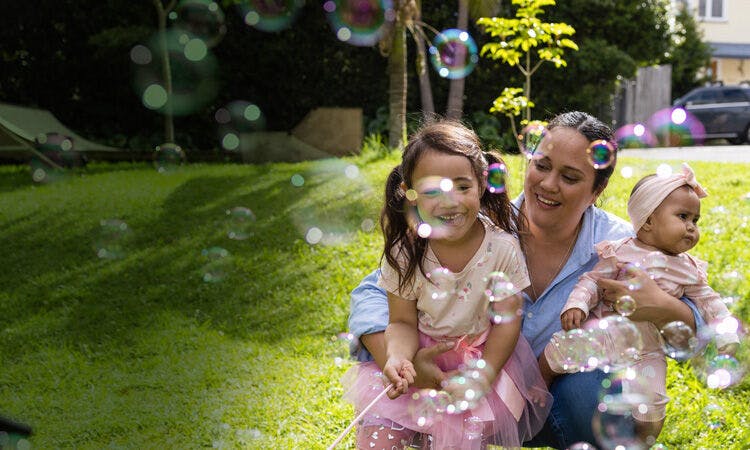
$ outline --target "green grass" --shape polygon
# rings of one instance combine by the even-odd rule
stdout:
[[[378,263],[382,237],[363,220],[377,223],[385,175],[399,160],[395,153],[382,158],[372,153],[347,159],[276,165],[188,165],[174,173],[160,174],[145,164],[92,165],[82,172],[49,185],[33,185],[27,167],[0,167],[0,414],[33,425],[32,443],[36,448],[325,448],[353,418],[352,408],[341,401],[339,378],[348,366],[333,363],[346,350],[331,338],[346,329],[350,290]],[[746,278],[750,256],[750,203],[742,197],[750,191],[747,174],[750,165],[694,163],[693,167],[712,195],[703,201],[703,239],[693,253],[710,261],[709,279],[715,287],[748,296],[747,278],[737,283],[724,275],[736,269]],[[710,391],[699,383],[688,364],[670,364],[668,421],[660,441],[672,448],[740,448],[750,446],[748,383],[727,392]],[[128,252],[123,259],[99,260],[93,246],[103,219],[123,219],[132,231],[122,244]],[[638,176],[654,170],[656,163],[623,158],[618,167],[631,166],[636,174],[627,180],[617,173],[600,204],[625,218],[626,197]],[[228,239],[226,210],[236,206],[251,208],[257,218],[250,238],[240,241]],[[219,283],[203,282],[203,268],[208,261],[201,251],[217,245],[231,252],[227,277]],[[709,402],[721,406],[724,425],[709,429],[702,411]],[[520,191],[522,159],[509,156],[512,194]],[[321,243],[310,245],[304,235],[314,225],[324,231]],[[750,317],[746,303],[734,306],[745,321]],[[349,164],[360,168],[354,179],[344,175]],[[295,174],[303,175],[304,185],[296,188],[290,181]],[[341,448],[352,448],[351,435]]]

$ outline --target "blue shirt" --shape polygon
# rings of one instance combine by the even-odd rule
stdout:
[[[591,205],[584,213],[581,230],[567,262],[535,303],[524,292],[524,316],[522,332],[537,356],[541,353],[553,334],[562,329],[560,321],[560,313],[579,277],[593,267],[599,259],[593,245],[603,240],[615,240],[634,235],[632,225],[619,217]],[[377,285],[379,268],[366,276],[360,284],[351,293],[351,311],[349,317],[349,330],[355,337],[350,348],[353,357],[360,361],[367,361],[373,358],[359,340],[359,336],[384,331],[388,323],[388,305],[386,292]],[[693,303],[686,299],[681,299],[692,309],[697,328],[706,323]],[[523,202],[523,194],[514,200],[517,207]]]

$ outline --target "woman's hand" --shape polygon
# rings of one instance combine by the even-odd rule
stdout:
[[[416,371],[416,378],[413,385],[418,388],[441,390],[443,381],[455,374],[457,370],[446,372],[442,371],[435,361],[437,356],[450,350],[455,346],[454,342],[445,341],[436,343],[431,346],[419,349],[414,357],[413,364]]]
[[[416,376],[416,372],[411,361],[403,358],[389,358],[383,369],[383,373],[386,377],[393,385],[393,389],[389,390],[387,395],[392,399],[394,399],[401,395],[406,393],[410,385],[414,383]]]
[[[597,284],[602,293],[602,301],[613,309],[617,301],[622,297],[627,295],[632,297],[636,304],[636,310],[628,318],[634,321],[650,321],[660,329],[668,322],[680,320],[695,329],[695,323],[693,315],[689,307],[681,301],[663,291],[647,272],[637,267],[628,264],[628,273],[632,275],[630,279],[621,281],[602,278],[598,280]],[[623,270],[627,264],[618,262],[618,269]],[[639,286],[632,290],[628,287]]]

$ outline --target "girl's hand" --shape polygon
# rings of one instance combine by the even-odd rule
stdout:
[[[394,399],[401,395],[406,393],[410,385],[414,383],[416,376],[416,372],[411,361],[404,359],[389,358],[383,369],[383,373],[394,387],[387,394],[389,398]]]

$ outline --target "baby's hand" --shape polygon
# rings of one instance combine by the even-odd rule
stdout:
[[[394,399],[407,392],[409,385],[414,383],[416,376],[416,372],[411,361],[407,359],[399,359],[389,358],[383,369],[383,373],[393,385],[393,387],[388,393],[389,398]]]
[[[564,330],[568,331],[572,329],[580,328],[582,323],[585,318],[585,314],[584,311],[578,308],[571,308],[562,313],[561,318],[561,323]]]

